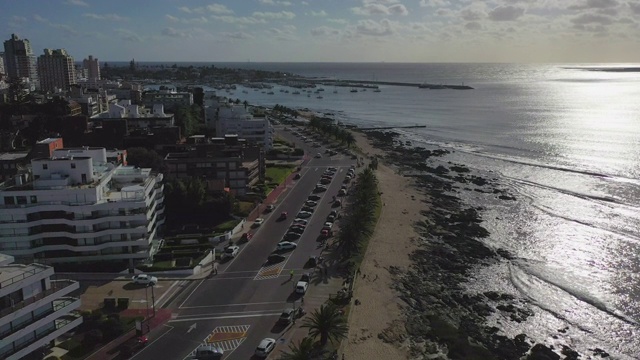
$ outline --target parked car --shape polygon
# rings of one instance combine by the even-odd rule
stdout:
[[[323,229],[327,228],[327,229],[331,230],[333,225],[333,222],[328,221],[324,223]]]
[[[276,340],[271,338],[265,338],[260,342],[255,351],[255,356],[262,357],[266,357],[274,350],[276,342]]]
[[[294,232],[292,233],[300,234],[300,235],[304,233],[305,229],[304,227],[293,226],[289,228],[289,232]]]
[[[332,207],[337,207],[341,206],[341,201],[339,200],[335,200],[332,205]]]
[[[253,222],[252,227],[257,227],[261,226],[264,222],[264,219],[262,218],[257,218],[254,220],[254,224]]]
[[[306,225],[305,226],[308,224],[308,220],[303,219],[299,218],[296,218],[293,223],[296,224]]]
[[[309,196],[308,195],[308,200],[317,201],[321,199],[321,197],[317,195],[313,194]]]
[[[296,308],[290,308],[284,309],[280,316],[277,323],[286,325],[290,324],[293,320],[303,316],[303,309],[300,307]]]
[[[296,285],[295,292],[299,294],[305,294],[308,288],[309,283],[305,281],[298,281],[298,283]]]
[[[156,277],[150,275],[144,274],[139,274],[132,277],[132,280],[134,284],[143,285],[149,285],[153,286],[157,284],[158,280]]]
[[[297,244],[293,242],[285,241],[281,241],[283,242],[279,242],[276,247],[276,251],[281,251],[292,250],[297,248]]]
[[[312,215],[312,213],[307,211],[300,211],[297,216],[298,218],[302,218],[302,219],[311,217]]]
[[[340,189],[338,193],[338,196],[345,196],[347,193],[346,189]]]
[[[314,190],[315,193],[323,192],[327,190],[328,189],[324,186],[316,186],[316,188]]]
[[[326,170],[333,171],[335,171],[333,172],[337,171],[337,168],[336,167],[328,167],[328,169]]]
[[[317,206],[317,202],[315,201],[309,200],[308,199],[305,203],[306,206],[313,207]]]
[[[298,240],[301,236],[301,234],[292,231],[288,231],[284,236],[283,239],[288,240]]]
[[[333,236],[333,231],[329,229],[324,229],[324,227],[321,231],[321,237],[325,238],[329,238],[329,237]]]
[[[126,358],[131,357],[136,353],[143,349],[148,343],[148,339],[147,336],[139,336],[139,337],[132,339],[124,343],[120,351],[120,355],[126,357]]]
[[[194,360],[218,360],[223,358],[224,352],[222,348],[218,346],[210,345],[200,345],[195,351]]]
[[[318,152],[314,157],[317,158],[322,158],[322,154]]]
[[[296,173],[294,176],[294,180],[297,180],[301,178],[301,174],[300,173]]]
[[[310,282],[311,277],[310,273],[303,273],[301,277],[300,281],[304,281],[308,283]]]
[[[331,183],[333,181],[330,179],[324,178],[323,177],[320,181],[321,184],[326,185]]]
[[[301,209],[301,211],[313,213],[315,209],[313,207],[307,206],[303,206]]]
[[[267,264],[273,264],[281,262],[285,260],[286,258],[285,256],[278,254],[270,254],[267,259]]]
[[[245,232],[247,233],[244,233],[241,237],[240,241],[248,241],[252,238],[253,234],[250,232]]]
[[[279,220],[283,220],[287,219],[288,213],[285,211],[283,211],[280,215],[278,219]]]
[[[326,220],[329,221],[333,222],[333,221],[337,220],[336,219],[335,215],[330,214],[328,215]]]
[[[225,248],[221,256],[221,259],[234,258],[238,253],[240,248],[238,247],[240,246],[229,246]]]
[[[265,213],[269,213],[273,211],[275,209],[275,205],[271,204],[269,205],[267,205],[264,211]]]

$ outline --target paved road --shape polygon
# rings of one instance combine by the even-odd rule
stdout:
[[[173,303],[174,317],[167,325],[152,332],[150,338],[152,343],[133,358],[138,359],[188,359],[193,350],[207,339],[219,340],[225,351],[224,359],[251,359],[256,346],[265,337],[280,338],[286,329],[274,325],[282,310],[295,304],[300,307],[300,298],[292,289],[302,273],[310,270],[304,268],[310,256],[320,254],[319,234],[327,216],[332,208],[332,196],[337,194],[349,168],[355,161],[344,155],[338,155],[331,158],[324,156],[320,159],[314,158],[301,169],[301,178],[289,186],[277,203],[275,211],[265,216],[266,222],[255,231],[252,240],[241,247],[241,251],[234,259],[220,265],[218,275],[194,283],[185,289]],[[325,169],[330,166],[338,167],[338,171],[326,192],[318,193],[321,197],[302,237],[297,242],[297,250],[286,254],[287,260],[274,266],[264,267],[267,256],[273,251],[321,177]],[[288,132],[280,130],[279,135],[291,141],[311,154],[324,153],[325,148],[313,148]],[[315,285],[321,281],[312,278],[312,284],[305,298],[314,296]],[[290,215],[286,221],[275,220],[284,210]],[[296,273],[292,282],[289,273],[292,269]],[[289,344],[279,344],[280,348]]]

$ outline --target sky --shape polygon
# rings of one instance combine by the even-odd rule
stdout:
[[[30,40],[35,55],[41,54],[44,48],[65,49],[78,61],[91,54],[103,61],[135,61],[288,62],[443,62],[576,63],[601,62],[640,63],[640,0],[293,0],[31,0],[0,0],[0,39],[9,39],[12,33]]]

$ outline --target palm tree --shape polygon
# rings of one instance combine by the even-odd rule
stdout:
[[[345,140],[347,147],[351,148],[350,147],[356,142],[356,140],[353,134],[349,131],[345,136]]]
[[[345,338],[348,330],[346,319],[343,315],[339,313],[337,308],[334,304],[328,303],[330,304],[323,305],[312,313],[305,321],[302,327],[309,328],[309,333],[313,338],[320,337],[320,345],[323,346],[329,341],[333,342]]]
[[[312,360],[314,357],[313,353],[314,347],[314,338],[306,337],[300,341],[296,344],[292,343],[289,347],[289,351],[284,353],[280,356],[279,360]]]

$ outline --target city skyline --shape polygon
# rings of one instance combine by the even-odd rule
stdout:
[[[6,10],[0,16],[3,39],[8,39],[12,33],[30,41],[34,55],[40,56],[45,48],[67,50],[77,61],[92,55],[102,61],[129,61],[206,62],[386,62],[637,62],[640,58],[639,29],[640,3],[622,0],[403,0],[299,1],[295,0],[195,1],[175,0],[126,2],[122,1],[100,2],[93,0],[61,0],[42,2],[20,2],[0,0]]]

